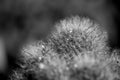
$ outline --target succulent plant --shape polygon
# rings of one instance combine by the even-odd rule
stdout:
[[[109,53],[116,54],[120,52],[118,50],[114,50],[114,52],[110,52],[110,48],[107,44],[108,38],[107,33],[106,31],[101,29],[100,25],[96,22],[91,20],[90,19],[77,16],[74,17],[67,18],[64,20],[62,20],[58,23],[56,23],[55,28],[52,33],[48,36],[46,40],[44,40],[36,41],[30,44],[27,44],[22,50],[22,58],[23,64],[19,63],[21,67],[15,70],[13,70],[13,74],[9,76],[11,80],[119,80],[120,78],[120,74],[115,70],[119,70],[117,69],[120,68],[119,58],[115,59],[116,55],[109,55]],[[114,64],[117,61],[116,65]],[[117,67],[116,69],[115,66]]]

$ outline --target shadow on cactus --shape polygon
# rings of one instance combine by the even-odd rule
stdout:
[[[13,71],[12,75],[10,75],[10,79],[13,80],[119,80],[120,78],[120,72],[118,71],[120,68],[120,61],[118,56],[119,50],[115,50],[112,52],[110,52],[110,48],[107,43],[108,39],[107,33],[105,30],[101,29],[100,25],[93,21],[87,18],[84,18],[78,16],[67,18],[64,20],[59,21],[61,22],[56,23],[55,28],[51,34],[45,39],[47,40],[36,41],[32,43],[26,44],[21,53],[22,57],[21,58],[21,63],[18,63],[21,67]],[[108,54],[112,53],[112,55]]]

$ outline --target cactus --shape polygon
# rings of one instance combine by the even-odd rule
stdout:
[[[59,21],[61,22],[56,23],[55,28],[49,36],[44,40],[36,41],[30,44],[28,44],[23,48],[21,53],[22,55],[22,59],[21,59],[23,63],[18,63],[21,67],[13,71],[12,75],[10,75],[10,79],[13,80],[119,80],[120,78],[118,73],[120,73],[116,71],[120,66],[119,65],[119,59],[116,55],[109,55],[110,53],[115,54],[120,52],[117,50],[113,51],[115,52],[110,52],[110,48],[107,44],[108,38],[107,32],[105,30],[101,29],[100,25],[90,19],[86,17],[87,18],[77,16],[73,17],[67,18],[66,19]],[[116,58],[114,57],[117,57],[117,60],[115,60]],[[117,62],[116,65],[113,64]],[[113,67],[115,66],[118,67],[118,68]]]

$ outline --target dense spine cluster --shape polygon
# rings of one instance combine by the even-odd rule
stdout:
[[[99,27],[100,25],[94,22],[87,18],[84,18],[77,16],[69,18],[68,18],[55,25],[55,28],[52,33],[48,36],[46,40],[37,41],[34,43],[27,45],[22,51],[22,55],[23,61],[22,65],[20,62],[20,68],[17,69],[19,70],[13,70],[13,75],[10,76],[11,80],[115,80],[119,79],[119,75],[118,72],[112,72],[116,70],[117,69],[113,67],[116,60],[114,59],[115,55],[111,57],[109,54],[110,53],[109,48],[107,45],[107,33]],[[118,64],[120,64],[119,62],[115,66],[120,67]],[[115,49],[116,52],[113,53],[119,53]],[[118,57],[116,61],[119,61]],[[112,69],[114,68],[115,70]]]

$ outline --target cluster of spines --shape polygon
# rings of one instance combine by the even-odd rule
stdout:
[[[36,70],[35,72],[36,68],[31,67],[27,69],[32,69],[32,70],[36,76],[35,75],[35,79],[45,80],[43,78],[43,77],[47,77],[47,80],[52,80],[50,79],[57,80],[88,80],[86,79],[93,80],[114,80],[114,78],[119,75],[117,75],[112,72],[111,71],[111,64],[113,63],[111,59],[113,58],[107,56],[110,52],[109,53],[109,48],[107,45],[107,34],[104,30],[100,29],[100,25],[93,22],[89,19],[85,18],[81,18],[77,16],[75,17],[69,18],[61,21],[61,22],[56,24],[55,27],[54,31],[48,36],[46,41],[39,41],[35,43],[39,44],[36,49],[37,51],[36,53],[28,51],[33,55],[38,55],[32,59],[36,58],[39,60],[35,62],[37,65],[37,72]],[[31,48],[36,46],[34,44],[33,46],[29,45],[27,46],[31,46],[28,50],[32,50],[33,49]],[[27,49],[23,49],[25,55],[26,50],[27,52]],[[41,75],[41,74],[45,74],[46,75]]]

